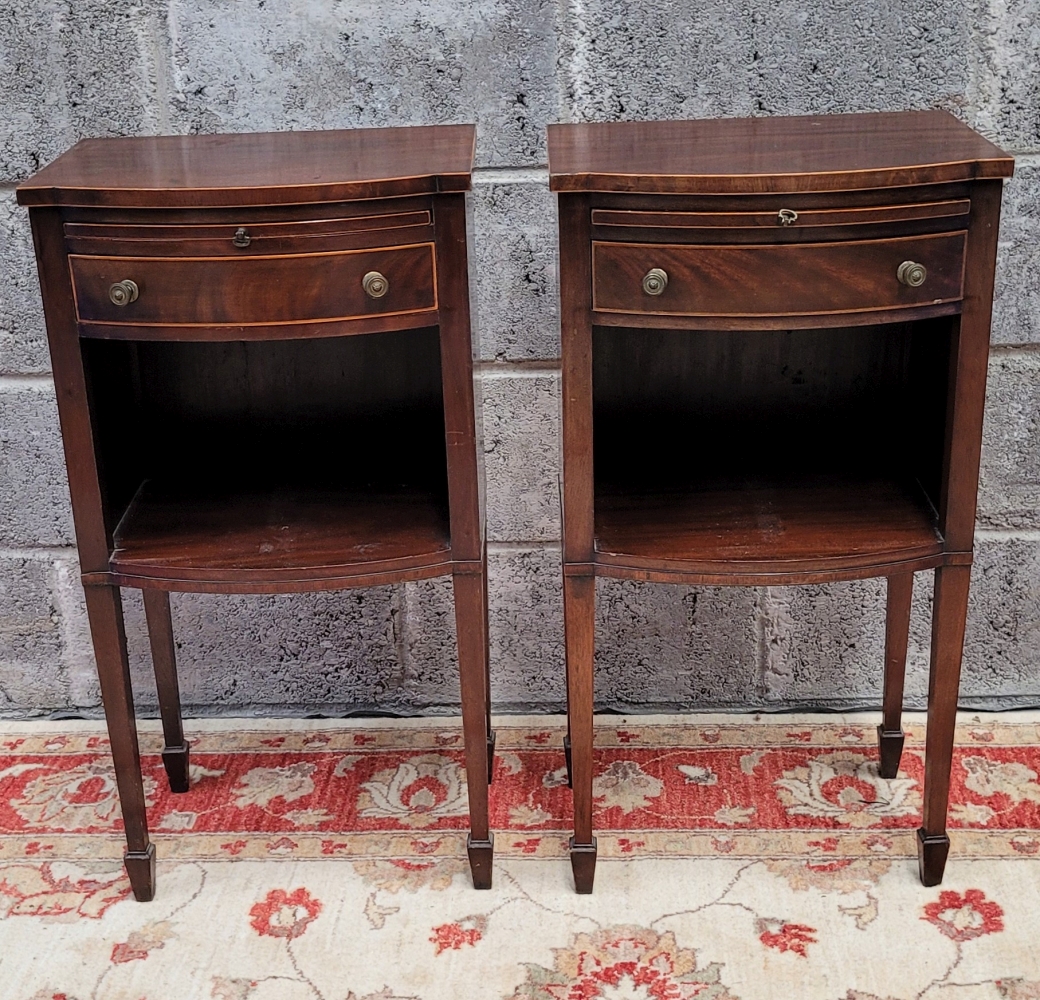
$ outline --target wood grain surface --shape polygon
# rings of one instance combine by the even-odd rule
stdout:
[[[475,138],[474,125],[441,125],[398,128],[85,139],[17,188],[19,204],[142,208],[240,206],[308,203],[469,190]]]
[[[143,327],[280,325],[437,310],[433,244],[386,249],[261,257],[172,258],[115,256],[105,257],[70,256],[79,323]],[[132,279],[140,289],[138,299],[122,307],[109,300],[109,286],[125,279]],[[376,271],[389,280],[387,293],[378,299],[367,295],[362,284],[365,273]]]
[[[962,298],[965,233],[853,242],[785,245],[708,246],[593,242],[593,309],[598,312],[659,315],[715,316],[798,316],[820,314],[862,313],[947,304]],[[897,267],[908,259],[925,265],[929,274],[920,287],[910,287],[897,280]],[[666,271],[669,280],[663,294],[649,295],[642,288],[643,277],[654,267]]]
[[[230,590],[261,592],[281,583],[280,589],[315,589],[298,585],[307,581],[336,581],[343,587],[352,578],[394,573],[394,579],[409,578],[408,570],[435,569],[443,574],[449,567],[451,543],[446,504],[437,496],[411,491],[385,494],[328,490],[279,489],[195,494],[174,485],[148,483],[142,488],[116,530],[110,565],[112,573],[126,585],[158,584],[165,589]]]
[[[840,115],[675,121],[583,123],[548,126],[549,186],[556,191],[603,191],[671,194],[842,191],[1011,176],[1014,159],[949,114],[938,110]]]

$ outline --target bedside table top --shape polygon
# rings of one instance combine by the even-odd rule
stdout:
[[[19,204],[143,208],[194,208],[315,203],[469,190],[475,139],[474,125],[446,125],[372,129],[85,139],[17,188]]]
[[[728,194],[855,190],[1004,177],[1012,175],[1014,159],[945,111],[914,111],[813,116],[679,121],[621,122],[550,125],[547,133],[551,190],[665,194]]]

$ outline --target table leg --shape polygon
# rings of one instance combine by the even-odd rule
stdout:
[[[920,876],[923,885],[932,886],[941,882],[950,844],[946,831],[946,823],[958,694],[970,577],[970,565],[943,566],[936,570],[932,630],[931,657],[928,698],[923,823],[918,832],[918,851]]]
[[[155,850],[148,837],[145,800],[120,594],[118,588],[106,585],[85,586],[86,605],[97,665],[127,845],[124,861],[135,898],[143,902],[153,899],[155,886]]]
[[[493,838],[490,834],[488,813],[489,737],[487,726],[487,648],[485,606],[486,582],[482,572],[456,572],[453,577],[468,794],[470,819],[470,830],[467,846],[474,888],[489,889],[492,883]]]
[[[489,603],[489,587],[487,549],[485,543],[483,555],[483,572],[482,576],[483,590],[483,605],[485,646],[484,655],[485,677],[485,707],[487,742],[488,768],[488,784],[493,783],[496,735],[492,727],[490,689],[490,636],[488,607]]]
[[[187,792],[190,786],[189,769],[189,743],[184,739],[169,595],[166,591],[155,589],[144,589],[143,596],[164,737],[162,756],[171,791],[177,793]]]
[[[897,776],[905,735],[901,727],[901,717],[913,587],[913,573],[902,573],[888,577],[883,705],[883,721],[878,727],[879,757],[879,771],[883,778],[893,778]]]
[[[594,695],[593,688],[595,603],[595,576],[564,576],[564,609],[568,696],[568,718],[573,796],[574,832],[569,847],[576,892],[587,895],[593,890],[597,852],[596,840],[592,833],[593,732]]]

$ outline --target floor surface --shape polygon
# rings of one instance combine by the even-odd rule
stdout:
[[[0,723],[0,1000],[479,1000],[776,1000],[789,997],[828,1000],[1040,1000],[1040,714],[963,715],[954,765],[951,854],[944,885],[926,890],[918,881],[913,847],[921,800],[923,726],[912,720],[899,778],[877,776],[873,716],[606,717],[598,720],[595,788],[600,861],[593,896],[574,895],[565,851],[569,803],[558,718],[497,719],[498,749],[491,805],[497,842],[493,889],[472,890],[463,853],[466,801],[459,724],[453,720],[331,722],[231,720],[188,723],[194,771],[191,792],[172,796],[165,785],[155,724],[141,725],[151,823],[159,854],[157,899],[147,905],[134,902],[121,869],[118,810],[103,728],[90,722]]]

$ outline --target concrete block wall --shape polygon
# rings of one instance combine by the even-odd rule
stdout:
[[[963,684],[964,704],[987,707],[1040,704],[1040,69],[1040,0],[925,0],[913,7],[884,0],[847,5],[833,0],[695,0],[407,0],[393,4],[302,0],[0,0],[0,715],[98,712],[98,692],[81,595],[44,329],[26,216],[14,203],[14,185],[84,136],[343,127],[477,121],[479,166],[471,195],[472,288],[487,471],[493,691],[497,709],[558,710],[563,704],[558,475],[559,353],[556,212],[545,169],[545,125],[553,121],[783,114],[939,107],[949,109],[1018,156],[1017,173],[1005,190],[973,590]],[[879,581],[787,589],[694,589],[602,581],[599,588],[597,694],[601,707],[622,710],[851,708],[879,703],[885,593]],[[367,591],[267,598],[176,595],[173,604],[185,704],[201,714],[450,713],[457,704],[453,614],[446,580]],[[930,580],[917,579],[907,701],[920,706],[926,685]],[[156,704],[139,597],[126,594],[126,613],[138,702],[147,714]]]

